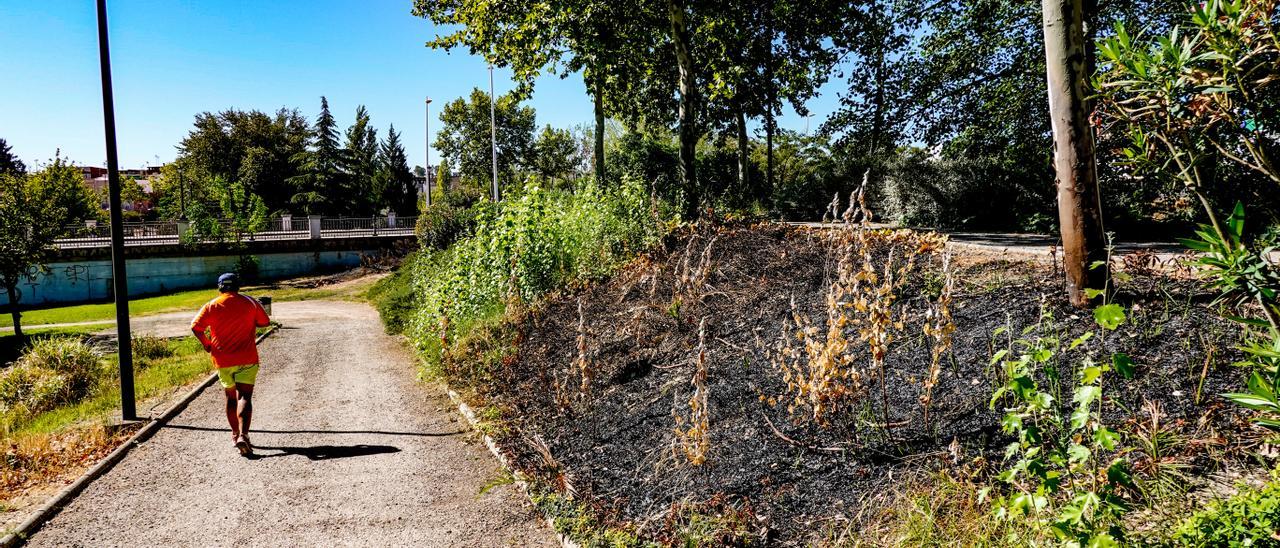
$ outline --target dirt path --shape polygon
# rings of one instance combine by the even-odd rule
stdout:
[[[275,313],[284,328],[262,344],[263,367],[256,392],[253,441],[259,447],[257,460],[242,459],[234,450],[227,432],[220,389],[207,389],[186,411],[89,487],[31,539],[30,546],[267,545],[555,546],[554,538],[513,485],[502,485],[480,495],[482,487],[500,475],[495,462],[457,416],[440,386],[416,384],[412,357],[391,337],[384,335],[375,311],[363,303],[308,301],[276,304]]]

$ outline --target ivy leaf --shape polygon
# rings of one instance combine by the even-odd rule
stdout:
[[[1124,323],[1126,318],[1124,310],[1120,305],[1112,303],[1098,307],[1094,309],[1094,317],[1096,322],[1105,329],[1114,330]]]
[[[1115,353],[1112,358],[1112,362],[1115,369],[1120,375],[1126,379],[1131,379],[1134,377],[1136,370],[1134,363],[1128,355],[1123,353]]]

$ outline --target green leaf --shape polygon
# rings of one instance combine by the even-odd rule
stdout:
[[[1095,366],[1082,368],[1081,375],[1081,384],[1091,384],[1099,378],[1102,373],[1102,368]]]
[[[1104,328],[1110,330],[1114,330],[1124,323],[1126,316],[1123,307],[1117,304],[1112,303],[1094,308],[1094,317],[1097,323]]]
[[[1223,397],[1237,404],[1253,410],[1266,411],[1280,411],[1280,406],[1268,399],[1251,394],[1239,393],[1225,393]]]
[[[1094,440],[1097,445],[1108,451],[1114,450],[1116,443],[1120,440],[1120,436],[1118,434],[1104,426],[1100,426],[1094,433]]]
[[[1084,291],[1088,299],[1094,299],[1104,294],[1106,290],[1086,288],[1085,287]]]
[[[1069,346],[1068,350],[1072,350],[1091,339],[1094,334],[1091,330],[1083,334],[1079,337],[1074,340]]]
[[[1106,266],[1107,262],[1106,261],[1098,260],[1099,261],[1094,261],[1089,265],[1089,269],[1092,270],[1100,268]]]
[[[1089,459],[1092,453],[1085,446],[1078,444],[1072,444],[1067,450],[1070,463],[1078,463],[1083,462]]]
[[[1120,375],[1126,379],[1131,379],[1135,376],[1136,369],[1134,364],[1130,357],[1126,354],[1117,352],[1112,357],[1113,366]]]

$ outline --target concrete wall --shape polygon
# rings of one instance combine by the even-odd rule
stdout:
[[[23,281],[20,304],[24,307],[58,304],[70,304],[110,300],[112,296],[112,273],[110,259],[83,259],[51,263],[47,274],[38,273]],[[212,255],[208,256],[133,258],[126,260],[130,295],[150,295],[195,288],[212,288],[219,274],[233,270],[237,259],[236,255]],[[325,251],[258,254],[260,277],[264,279],[277,279],[304,275],[319,271],[344,269],[359,265],[362,255],[375,252],[362,250]],[[0,305],[8,305],[8,297],[0,290]]]

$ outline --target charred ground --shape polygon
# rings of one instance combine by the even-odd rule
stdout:
[[[803,407],[789,409],[789,392],[778,365],[777,344],[795,310],[823,326],[827,294],[841,252],[831,231],[759,225],[692,229],[669,236],[661,249],[641,257],[610,279],[559,294],[445,357],[445,372],[500,418],[493,432],[523,471],[587,504],[608,521],[632,528],[643,537],[664,540],[696,515],[735,535],[789,544],[820,542],[851,523],[874,518],[876,510],[863,502],[902,484],[903,479],[943,469],[970,478],[983,478],[999,465],[1006,438],[989,403],[1001,376],[991,356],[1034,325],[1066,342],[1095,326],[1090,314],[1070,308],[1061,294],[1061,276],[1048,264],[956,251],[952,312],[956,327],[926,424],[920,399],[932,349],[921,327],[927,305],[939,290],[941,276],[938,256],[922,257],[900,289],[896,306],[903,319],[885,361],[885,384],[871,379],[860,397],[846,399],[820,426]],[[1243,374],[1229,364],[1236,359],[1237,328],[1222,319],[1193,279],[1154,269],[1144,262],[1115,260],[1128,276],[1114,297],[1128,308],[1129,321],[1102,341],[1107,351],[1126,351],[1139,366],[1135,379],[1108,379],[1104,412],[1112,428],[1129,433],[1158,405],[1165,424],[1185,440],[1176,453],[1189,477],[1201,477],[1230,465],[1242,440],[1227,443],[1225,433],[1248,431],[1244,415],[1216,396],[1239,387]],[[704,323],[703,344],[707,374],[710,449],[705,464],[692,466],[676,448],[676,417],[687,415],[699,348],[699,325]],[[468,361],[468,352],[488,352],[490,367],[478,372]],[[692,289],[688,278],[701,265],[707,270]],[[1078,356],[1064,351],[1058,362],[1067,368]],[[890,252],[891,245],[872,250],[876,258]],[[588,380],[582,391],[583,360]],[[1053,315],[1047,327],[1041,314]]]

